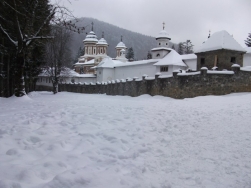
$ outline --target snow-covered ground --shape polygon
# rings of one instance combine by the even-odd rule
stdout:
[[[223,96],[208,96],[189,99],[179,100],[158,96],[153,97],[146,95],[138,97],[95,95],[68,93],[64,92],[54,95],[48,92],[33,92],[28,96],[17,98],[13,97],[6,99],[0,97],[0,188],[185,188],[189,187],[202,188],[251,188],[251,93],[242,93]]]

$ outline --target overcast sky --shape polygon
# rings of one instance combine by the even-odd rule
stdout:
[[[61,0],[60,3],[63,4],[71,10],[76,17],[91,17],[120,27],[126,29],[154,37],[162,30],[162,23],[165,22],[166,24],[165,30],[169,33],[172,42],[177,43],[190,39],[197,48],[201,43],[207,39],[209,30],[213,33],[218,31],[225,30],[229,32],[244,48],[245,46],[244,42],[251,30],[251,0]]]

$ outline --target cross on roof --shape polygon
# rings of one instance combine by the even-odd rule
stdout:
[[[123,36],[121,34],[121,43],[123,40]]]
[[[104,32],[102,32],[102,38],[104,38]]]
[[[163,22],[163,31],[165,28],[165,22]]]
[[[92,27],[92,31],[93,31],[93,27],[94,23],[93,22],[91,23]]]

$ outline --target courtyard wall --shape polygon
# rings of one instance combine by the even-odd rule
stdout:
[[[118,95],[123,95],[135,97],[145,94],[153,95],[159,95],[166,96],[178,99],[190,98],[198,96],[213,95],[223,95],[235,92],[251,92],[251,71],[245,70],[240,70],[240,67],[232,67],[232,71],[210,71],[205,68],[202,68],[201,71],[196,72],[184,73],[173,72],[173,76],[166,77],[157,75],[154,77],[143,77],[139,79],[135,78],[133,79],[119,80],[103,83],[76,84],[70,83],[59,84],[59,91],[63,91],[81,93],[97,94]]]

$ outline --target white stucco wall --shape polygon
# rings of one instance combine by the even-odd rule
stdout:
[[[110,81],[115,79],[114,76],[114,69],[112,68],[98,68],[97,71],[97,82],[105,82]]]
[[[159,59],[163,58],[167,53],[168,55],[168,51],[164,50],[156,50],[158,51],[154,51],[150,52],[152,53],[152,59]],[[157,54],[159,54],[161,55],[157,57]]]
[[[185,60],[183,61],[187,64],[188,68],[192,69],[192,70],[196,71],[197,67],[197,59],[187,59],[189,60]]]
[[[187,68],[185,67],[179,66],[169,65],[168,67],[168,71],[166,72],[161,72],[160,69],[161,66],[156,66],[156,71],[161,73],[161,75],[173,75],[173,71],[176,70],[180,70],[178,69],[184,70]]]
[[[115,70],[115,79],[125,79],[129,77],[131,78],[136,77],[142,78],[142,75],[147,74],[149,76],[154,76],[156,72],[156,66],[152,65],[157,62],[155,62],[153,63],[145,64],[129,66],[116,67]]]
[[[243,67],[246,66],[251,66],[251,53],[246,53],[245,55],[244,53],[243,60]]]

